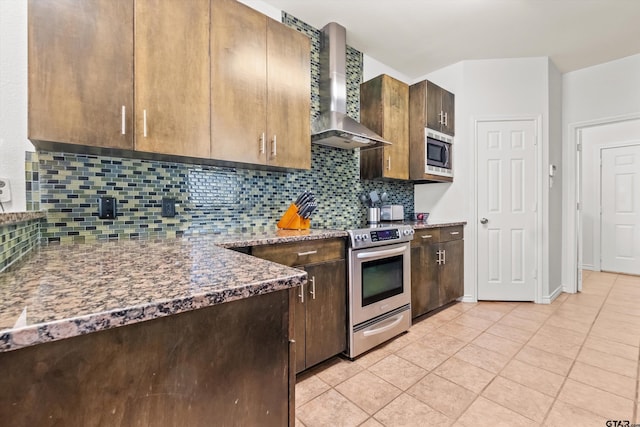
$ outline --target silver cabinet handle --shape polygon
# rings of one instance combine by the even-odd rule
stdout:
[[[438,114],[438,124],[443,124],[443,111],[441,110]]]
[[[432,235],[422,235],[421,238],[424,239],[432,238]]]
[[[437,263],[438,265],[442,265],[442,252],[443,251],[439,250],[437,252]]]
[[[455,231],[457,232],[450,232],[450,235],[458,235],[461,233],[459,232]]]
[[[387,170],[391,170],[391,157],[389,154],[387,164]]]
[[[121,111],[121,134],[124,135],[126,134],[126,108],[123,104]]]
[[[442,265],[445,265],[446,263],[446,250],[442,250]]]
[[[264,131],[261,135],[260,140],[260,154],[264,154],[265,152],[265,134]]]
[[[313,251],[301,252],[297,253],[298,257],[306,256],[310,255],[317,254],[317,250],[311,250]]]
[[[143,137],[145,137],[145,139],[148,135],[147,128],[147,113],[146,109],[144,110],[143,111]]]
[[[480,220],[481,224],[486,224],[488,223],[488,219],[487,218],[483,218]]]
[[[443,121],[444,126],[447,127],[448,127],[448,113],[446,112],[444,112]]]
[[[304,303],[304,284],[301,284],[300,287],[300,292],[298,296],[300,298],[300,302],[303,303]]]
[[[316,299],[315,281],[315,276],[312,276],[311,281],[311,289],[310,294],[312,295],[312,299]]]
[[[277,137],[274,133],[272,145],[272,156],[274,159],[277,155]]]

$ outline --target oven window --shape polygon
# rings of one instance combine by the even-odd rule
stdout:
[[[372,261],[362,263],[362,307],[366,306],[385,299],[403,293],[403,255]]]

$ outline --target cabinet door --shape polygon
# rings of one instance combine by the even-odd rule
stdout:
[[[308,37],[301,33],[269,18],[267,22],[267,112],[267,165],[303,169],[310,169],[311,156],[310,139],[310,42]]]
[[[211,79],[211,157],[220,160],[258,164],[264,164],[266,160],[266,111],[267,103],[266,26],[267,18],[262,14],[234,0],[213,0],[212,4],[211,49],[212,54]]]
[[[135,97],[136,129],[135,148],[139,151],[203,158],[210,157],[210,84],[209,29],[210,23],[209,0],[135,0]]]
[[[445,115],[445,119],[440,131],[451,136],[455,136],[455,98],[454,94],[445,90],[442,90],[442,110]]]
[[[411,246],[411,298],[412,318],[415,318],[427,312],[428,295],[428,291],[424,285],[422,276],[425,269],[424,264],[423,248],[422,245]]]
[[[441,265],[440,272],[440,305],[446,304],[464,295],[464,240],[453,240],[448,242],[440,244],[440,249],[444,251],[444,264]]]
[[[442,99],[442,89],[438,86],[428,80],[426,86],[426,127],[433,130],[440,131],[441,127]]]
[[[295,372],[298,373],[304,370],[306,366],[305,364],[306,330],[306,301],[308,297],[307,285],[304,285],[290,290],[290,297],[293,302],[291,305],[293,308],[293,338],[295,342],[295,359],[294,363],[295,367]]]
[[[361,85],[361,123],[393,144],[380,150],[365,150],[360,152],[360,171],[362,179],[388,178],[409,179],[409,86],[387,75],[381,75]]]
[[[423,243],[421,245],[412,247],[412,317],[415,318],[429,311],[439,307],[439,267],[437,263],[437,251],[440,249],[438,244]]]
[[[312,366],[346,350],[346,263],[344,259],[339,261],[329,262],[304,267],[308,274],[307,292],[305,298],[306,306],[306,367]]]
[[[28,137],[35,141],[49,141],[108,148],[133,149],[133,2],[129,0],[30,0],[28,6],[28,79],[29,83],[28,104]]]

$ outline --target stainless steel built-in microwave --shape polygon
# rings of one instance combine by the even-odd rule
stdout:
[[[426,129],[425,134],[425,173],[427,174],[450,177],[453,177],[452,160],[452,153],[453,139],[452,137],[430,129]]]

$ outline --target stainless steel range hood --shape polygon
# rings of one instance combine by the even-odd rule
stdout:
[[[338,24],[334,22],[328,24],[321,30],[320,45],[320,80],[319,84],[320,94],[320,117],[312,123],[312,143],[347,149],[359,148],[364,149],[380,148],[391,143],[347,115],[346,104],[347,93],[346,78],[346,29]]]

